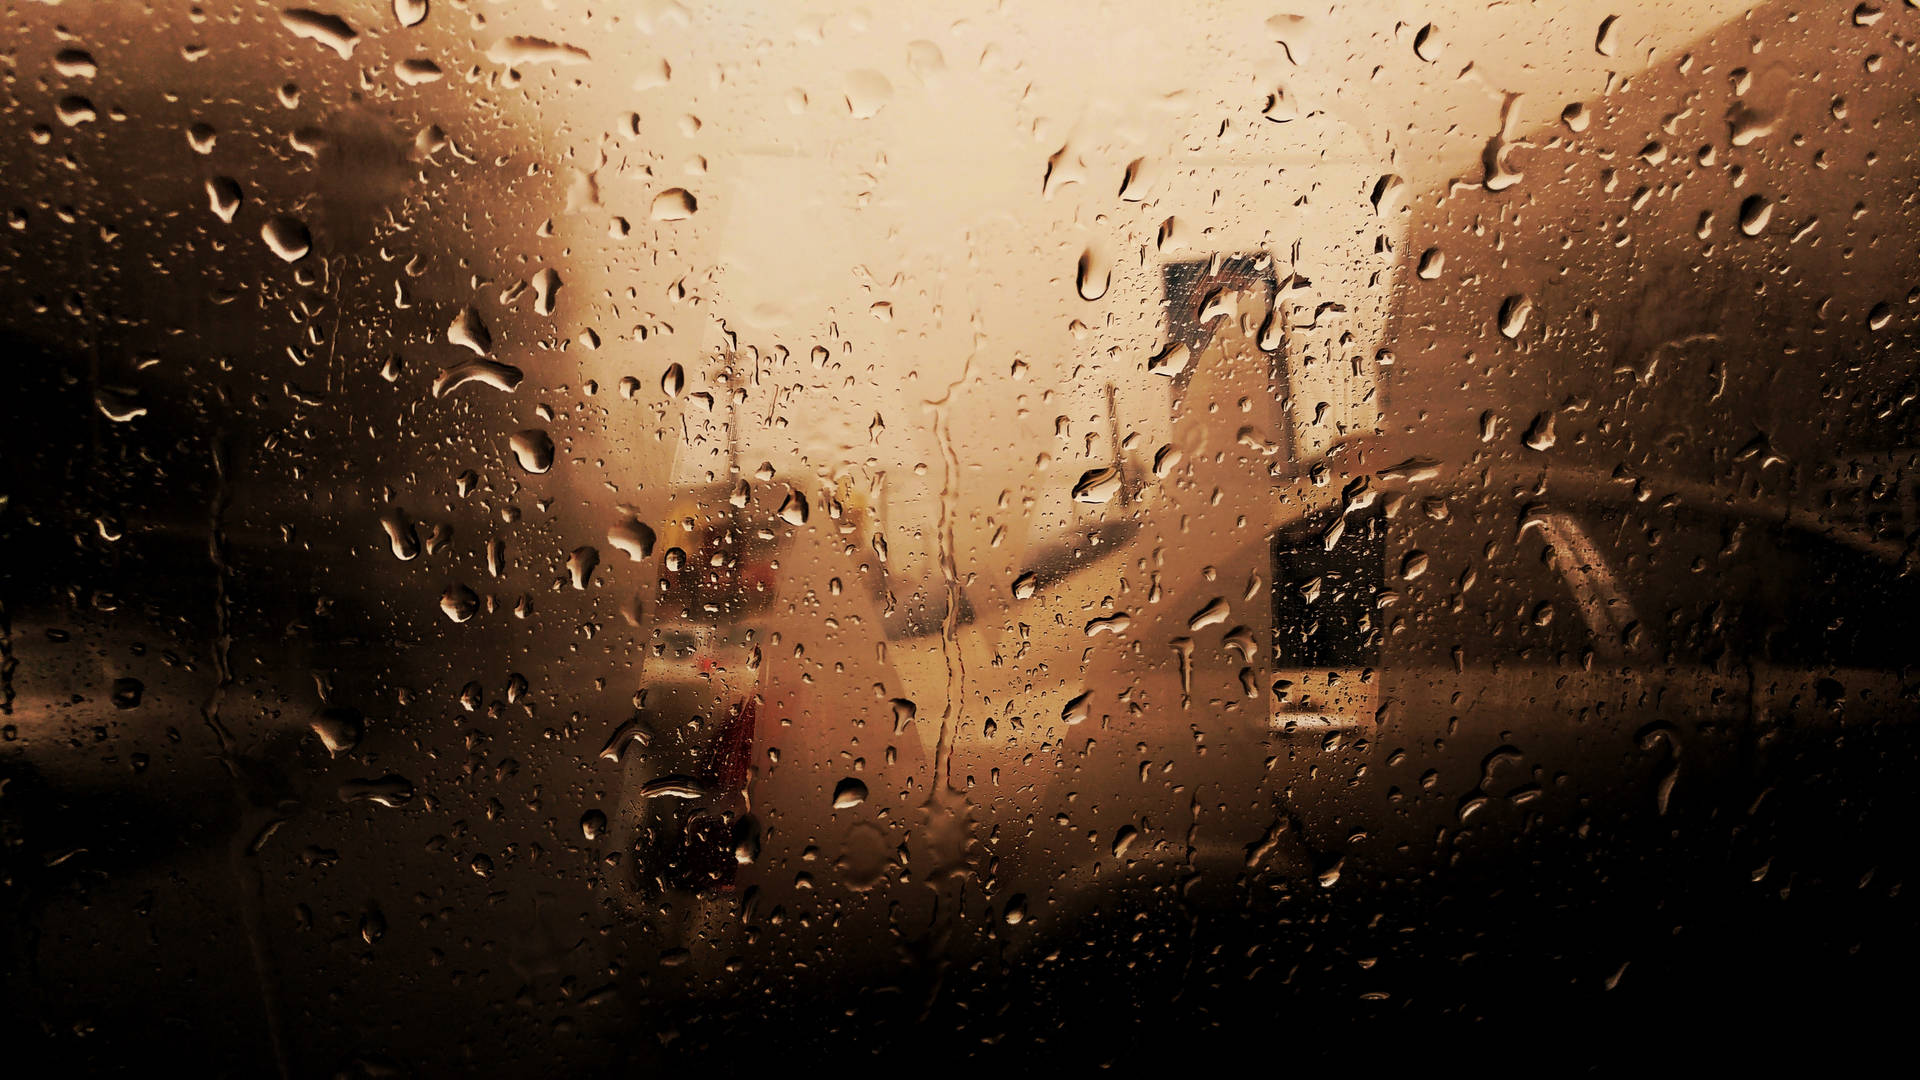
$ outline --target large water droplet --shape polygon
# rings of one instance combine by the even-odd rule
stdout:
[[[364,723],[361,713],[356,709],[337,706],[330,706],[320,710],[310,724],[311,729],[331,755],[335,757],[352,751],[358,744],[364,733]]]
[[[262,226],[261,235],[263,240],[276,256],[289,263],[297,261],[307,255],[311,249],[311,236],[306,225],[302,221],[289,216],[279,215],[268,219]]]
[[[1421,60],[1431,63],[1436,62],[1444,52],[1444,40],[1435,26],[1429,22],[1416,33],[1413,44],[1414,51]]]
[[[590,545],[584,545],[573,550],[569,558],[568,567],[571,585],[574,590],[585,590],[590,582],[592,574],[599,564],[600,558],[598,550]]]
[[[1210,626],[1224,623],[1230,615],[1232,609],[1224,597],[1216,597],[1191,617],[1188,623],[1189,630],[1196,632]]]
[[[110,692],[110,699],[115,707],[123,710],[136,708],[141,704],[145,687],[140,679],[128,675],[114,679]]]
[[[682,220],[692,217],[698,209],[696,197],[686,189],[675,187],[659,193],[651,204],[651,216],[654,220],[665,221]]]
[[[512,392],[522,382],[524,375],[518,367],[486,359],[475,358],[443,370],[436,378],[431,389],[432,397],[439,398],[469,383],[478,383],[505,392]]]
[[[850,777],[840,780],[834,789],[832,804],[834,809],[848,809],[859,805],[868,799],[869,792],[866,784],[859,779]]]
[[[1077,264],[1076,283],[1079,294],[1085,300],[1096,301],[1104,296],[1110,284],[1111,270],[1106,261],[1094,248],[1089,247],[1082,254]]]
[[[685,775],[674,774],[660,777],[646,783],[637,792],[642,799],[665,798],[677,798],[689,800],[702,799],[707,793],[703,785],[693,778]]]
[[[534,275],[532,282],[535,295],[535,311],[542,316],[551,315],[555,308],[555,299],[563,283],[559,274],[551,268],[543,268]]]
[[[852,116],[859,119],[872,118],[891,100],[894,92],[890,81],[878,72],[870,69],[860,69],[847,73],[845,85],[845,100]]]
[[[597,840],[605,831],[608,825],[608,820],[604,812],[596,809],[588,811],[581,816],[580,825],[583,838],[589,841]]]
[[[232,222],[242,202],[242,189],[236,180],[222,176],[208,178],[205,184],[210,210],[224,222]]]
[[[296,8],[285,11],[280,16],[284,27],[298,37],[309,39],[333,51],[342,59],[350,59],[357,44],[357,34],[347,22],[338,16],[313,10]]]
[[[67,48],[56,52],[53,62],[54,70],[58,75],[69,78],[91,79],[97,75],[98,67],[92,55],[83,49]]]
[[[569,44],[531,36],[513,36],[498,41],[488,49],[486,54],[489,61],[506,66],[563,65],[583,64],[592,61],[588,50]]]
[[[61,98],[56,104],[56,116],[63,125],[73,127],[95,121],[97,117],[97,111],[89,99],[75,94]]]
[[[1617,15],[1609,15],[1600,22],[1596,36],[1595,49],[1601,55],[1611,57],[1616,55],[1618,47]]]
[[[1501,335],[1509,339],[1516,339],[1521,333],[1532,310],[1532,303],[1526,296],[1516,294],[1508,297],[1503,301],[1498,314],[1498,328]]]
[[[409,561],[419,556],[421,548],[414,525],[404,510],[394,506],[381,515],[381,524],[389,539],[391,549],[396,558],[402,561]]]
[[[479,611],[480,601],[478,595],[470,588],[459,582],[451,585],[444,591],[440,601],[441,609],[448,619],[456,623],[463,623],[473,618]]]
[[[400,807],[412,799],[415,791],[413,784],[405,778],[394,774],[388,774],[376,779],[356,779],[341,784],[337,790],[338,798],[345,803],[369,802],[392,808]]]
[[[1081,694],[1072,699],[1061,709],[1061,720],[1068,725],[1078,725],[1090,719],[1091,713],[1091,690]]]
[[[1103,504],[1109,502],[1120,490],[1122,483],[1122,473],[1115,467],[1105,467],[1087,471],[1079,478],[1072,491],[1072,496],[1076,501],[1093,504]]]
[[[555,452],[555,445],[546,430],[529,428],[518,431],[510,437],[510,447],[520,467],[529,474],[544,474],[553,467]]]
[[[466,347],[477,355],[483,356],[490,351],[492,343],[490,331],[475,309],[467,306],[454,319],[448,328],[448,340],[453,344]]]
[[[616,524],[607,532],[608,541],[615,549],[624,553],[633,561],[641,561],[649,558],[656,542],[656,534],[650,526],[637,520],[631,519]]]
[[[1536,416],[1523,436],[1523,443],[1531,449],[1543,452],[1552,448],[1556,444],[1555,423],[1555,413],[1546,410]]]
[[[442,78],[444,73],[437,63],[427,58],[407,58],[398,62],[394,69],[396,76],[403,85],[414,86],[435,82]]]

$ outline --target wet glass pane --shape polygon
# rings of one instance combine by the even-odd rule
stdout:
[[[1720,1067],[1898,1045],[1915,961],[1913,727],[1920,689],[1920,376],[1915,376],[1920,12],[1907,2],[1108,4],[400,0],[17,2],[0,48],[0,330],[7,372],[0,478],[0,949],[7,1055],[21,1074],[142,1072],[168,1060],[214,1076],[642,1075],[652,1070],[1138,1071],[1240,1061],[1376,1069],[1470,1044],[1494,1067],[1651,1066],[1669,1043]]]

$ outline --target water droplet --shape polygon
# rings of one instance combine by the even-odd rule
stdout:
[[[1023,600],[1032,598],[1037,590],[1037,575],[1031,571],[1020,575],[1014,580],[1012,587],[1014,598]]]
[[[1528,448],[1543,452],[1552,448],[1556,443],[1555,426],[1555,413],[1547,411],[1537,414],[1523,436],[1523,442]]]
[[[121,677],[114,680],[111,687],[110,696],[113,705],[119,709],[133,709],[141,704],[144,692],[144,684],[140,679],[132,677]]]
[[[110,387],[98,387],[94,395],[95,407],[108,419],[115,422],[126,422],[147,415],[148,410],[132,391]]]
[[[638,791],[639,797],[644,799],[663,798],[678,798],[688,800],[697,800],[705,797],[707,791],[699,782],[689,776],[674,774],[657,778],[644,784]]]
[[[510,437],[510,447],[520,467],[529,474],[544,474],[552,468],[554,462],[555,448],[553,441],[545,430],[529,428],[518,431]]]
[[[403,777],[393,774],[388,774],[376,779],[356,779],[341,784],[337,790],[338,798],[344,803],[369,802],[392,808],[400,807],[412,799],[415,791],[413,783]]]
[[[93,57],[87,51],[75,48],[67,48],[57,52],[53,60],[53,68],[58,75],[69,78],[92,79],[98,74],[98,67]]]
[[[569,558],[568,567],[572,588],[576,590],[586,590],[592,575],[599,563],[600,559],[598,549],[590,545],[584,545],[573,550]]]
[[[1191,361],[1191,353],[1185,343],[1172,343],[1147,361],[1147,370],[1151,373],[1173,378],[1184,372]]]
[[[1216,597],[1191,617],[1188,622],[1189,631],[1196,632],[1207,627],[1224,623],[1231,615],[1231,607],[1223,597]]]
[[[463,623],[470,620],[478,613],[480,602],[478,595],[471,589],[463,584],[456,583],[449,586],[442,595],[440,602],[441,609],[448,619],[456,623]]]
[[[1139,835],[1137,828],[1131,825],[1124,825],[1117,830],[1111,845],[1112,854],[1117,859],[1124,859]]]
[[[841,779],[834,790],[832,804],[834,809],[845,809],[857,806],[866,801],[869,793],[866,784],[859,779],[850,777]]]
[[[1113,467],[1105,467],[1086,471],[1072,489],[1072,496],[1076,501],[1092,504],[1103,504],[1108,502],[1121,490],[1122,476],[1119,470]]]
[[[1444,42],[1435,26],[1429,22],[1416,33],[1414,40],[1414,51],[1421,60],[1431,63],[1437,61],[1444,52]]]
[[[628,745],[637,745],[644,749],[652,743],[653,733],[641,716],[636,715],[621,724],[612,732],[598,756],[602,760],[620,764]]]
[[[542,316],[550,316],[555,308],[555,299],[563,283],[559,274],[551,268],[543,268],[533,276],[532,285],[535,295],[535,311]]]
[[[1609,15],[1600,22],[1596,36],[1595,49],[1601,55],[1611,57],[1616,55],[1618,44],[1617,23],[1618,15]]]
[[[905,729],[907,724],[913,722],[917,714],[917,706],[911,700],[903,698],[893,698],[889,702],[893,716],[893,733],[897,735],[902,733]]]
[[[670,398],[677,397],[685,386],[685,376],[683,366],[678,363],[672,363],[667,367],[662,376],[660,385],[663,392]]]
[[[297,261],[307,255],[311,249],[311,236],[306,225],[301,221],[290,216],[278,215],[268,219],[261,227],[261,235],[263,240],[276,256],[289,263]]]
[[[1775,127],[1774,116],[1749,107],[1743,103],[1737,103],[1729,110],[1728,117],[1730,144],[1736,147],[1744,147],[1772,134]]]
[[[454,319],[449,326],[448,339],[450,343],[468,348],[477,355],[484,356],[490,351],[492,343],[490,331],[476,310],[466,306]]]
[[[597,810],[590,810],[583,814],[580,820],[581,831],[584,839],[588,841],[595,841],[607,830],[608,820],[604,812]]]
[[[1081,694],[1070,700],[1063,708],[1061,714],[1062,721],[1069,725],[1077,725],[1089,720],[1091,713],[1091,690]]]
[[[655,531],[646,524],[633,518],[618,523],[608,530],[607,540],[615,549],[624,553],[633,561],[642,561],[650,557],[656,541]]]
[[[420,545],[414,526],[403,509],[394,506],[381,515],[381,524],[388,536],[393,554],[401,561],[409,561],[420,555]]]
[[[779,516],[790,525],[798,526],[806,524],[809,514],[809,506],[806,497],[798,491],[787,494],[779,510]]]
[[[1579,133],[1586,131],[1591,123],[1591,113],[1588,107],[1583,103],[1576,102],[1565,107],[1561,114],[1562,123],[1572,132]]]
[[[1445,261],[1445,254],[1439,248],[1428,248],[1422,255],[1418,264],[1417,273],[1422,280],[1432,280],[1438,278],[1444,269]]]
[[[392,8],[397,21],[404,27],[411,27],[419,24],[428,16],[429,0],[393,0]]]
[[[403,85],[413,86],[425,84],[437,81],[442,78],[444,73],[437,63],[427,58],[408,58],[400,61],[395,65],[395,75]]]
[[[916,76],[924,81],[944,70],[946,66],[943,53],[934,42],[922,38],[908,43],[907,50],[909,70]]]
[[[222,176],[209,178],[204,184],[212,212],[224,222],[232,222],[242,202],[242,189],[236,180]]]
[[[357,34],[349,24],[338,16],[313,10],[296,8],[282,12],[281,21],[284,27],[298,37],[309,39],[333,51],[342,59],[350,59],[357,43]]]
[[[891,99],[894,92],[891,82],[878,72],[870,69],[860,69],[847,73],[845,85],[845,100],[851,115],[858,120],[874,117]]]
[[[1003,910],[1003,920],[1008,925],[1019,925],[1027,919],[1027,896],[1023,893],[1018,893],[1009,898]]]
[[[436,378],[431,389],[432,397],[439,398],[469,383],[478,383],[505,392],[513,392],[522,381],[525,374],[518,367],[490,360],[475,358],[443,370]]]
[[[1103,297],[1110,285],[1111,271],[1104,258],[1097,253],[1094,248],[1089,247],[1082,254],[1077,264],[1076,283],[1079,295],[1085,300],[1096,301]]]
[[[364,722],[361,712],[350,707],[330,706],[320,710],[309,725],[329,754],[336,757],[356,748],[364,733]]]
[[[56,104],[56,116],[64,126],[74,127],[97,120],[97,112],[89,99],[75,94],[61,98]]]
[[[1742,202],[1739,213],[1739,227],[1742,233],[1748,236],[1756,236],[1765,230],[1770,220],[1773,208],[1772,202],[1764,196],[1756,194],[1748,197]]]
[[[1503,300],[1498,316],[1498,326],[1500,334],[1509,339],[1516,339],[1524,328],[1532,309],[1532,301],[1523,295],[1512,295]]]
[[[592,61],[588,50],[569,44],[531,36],[513,36],[498,41],[488,49],[486,56],[492,62],[510,67],[542,65],[558,66],[584,64]]]
[[[685,189],[676,187],[661,192],[654,199],[651,206],[651,216],[654,220],[663,221],[683,220],[691,217],[698,211],[697,198]]]
[[[361,917],[359,928],[362,940],[369,945],[375,944],[383,938],[387,930],[387,922],[382,912],[376,907],[370,907]]]

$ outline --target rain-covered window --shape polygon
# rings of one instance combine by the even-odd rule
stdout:
[[[1658,1069],[1697,1059],[1719,1071],[1896,1045],[1910,1005],[1920,612],[1920,205],[1919,10],[1901,1],[1219,3],[746,0],[12,0],[0,38],[0,463],[0,1012],[11,1074],[114,1074],[174,1063],[215,1076],[570,1076],[1143,1071],[1227,1067]]]

